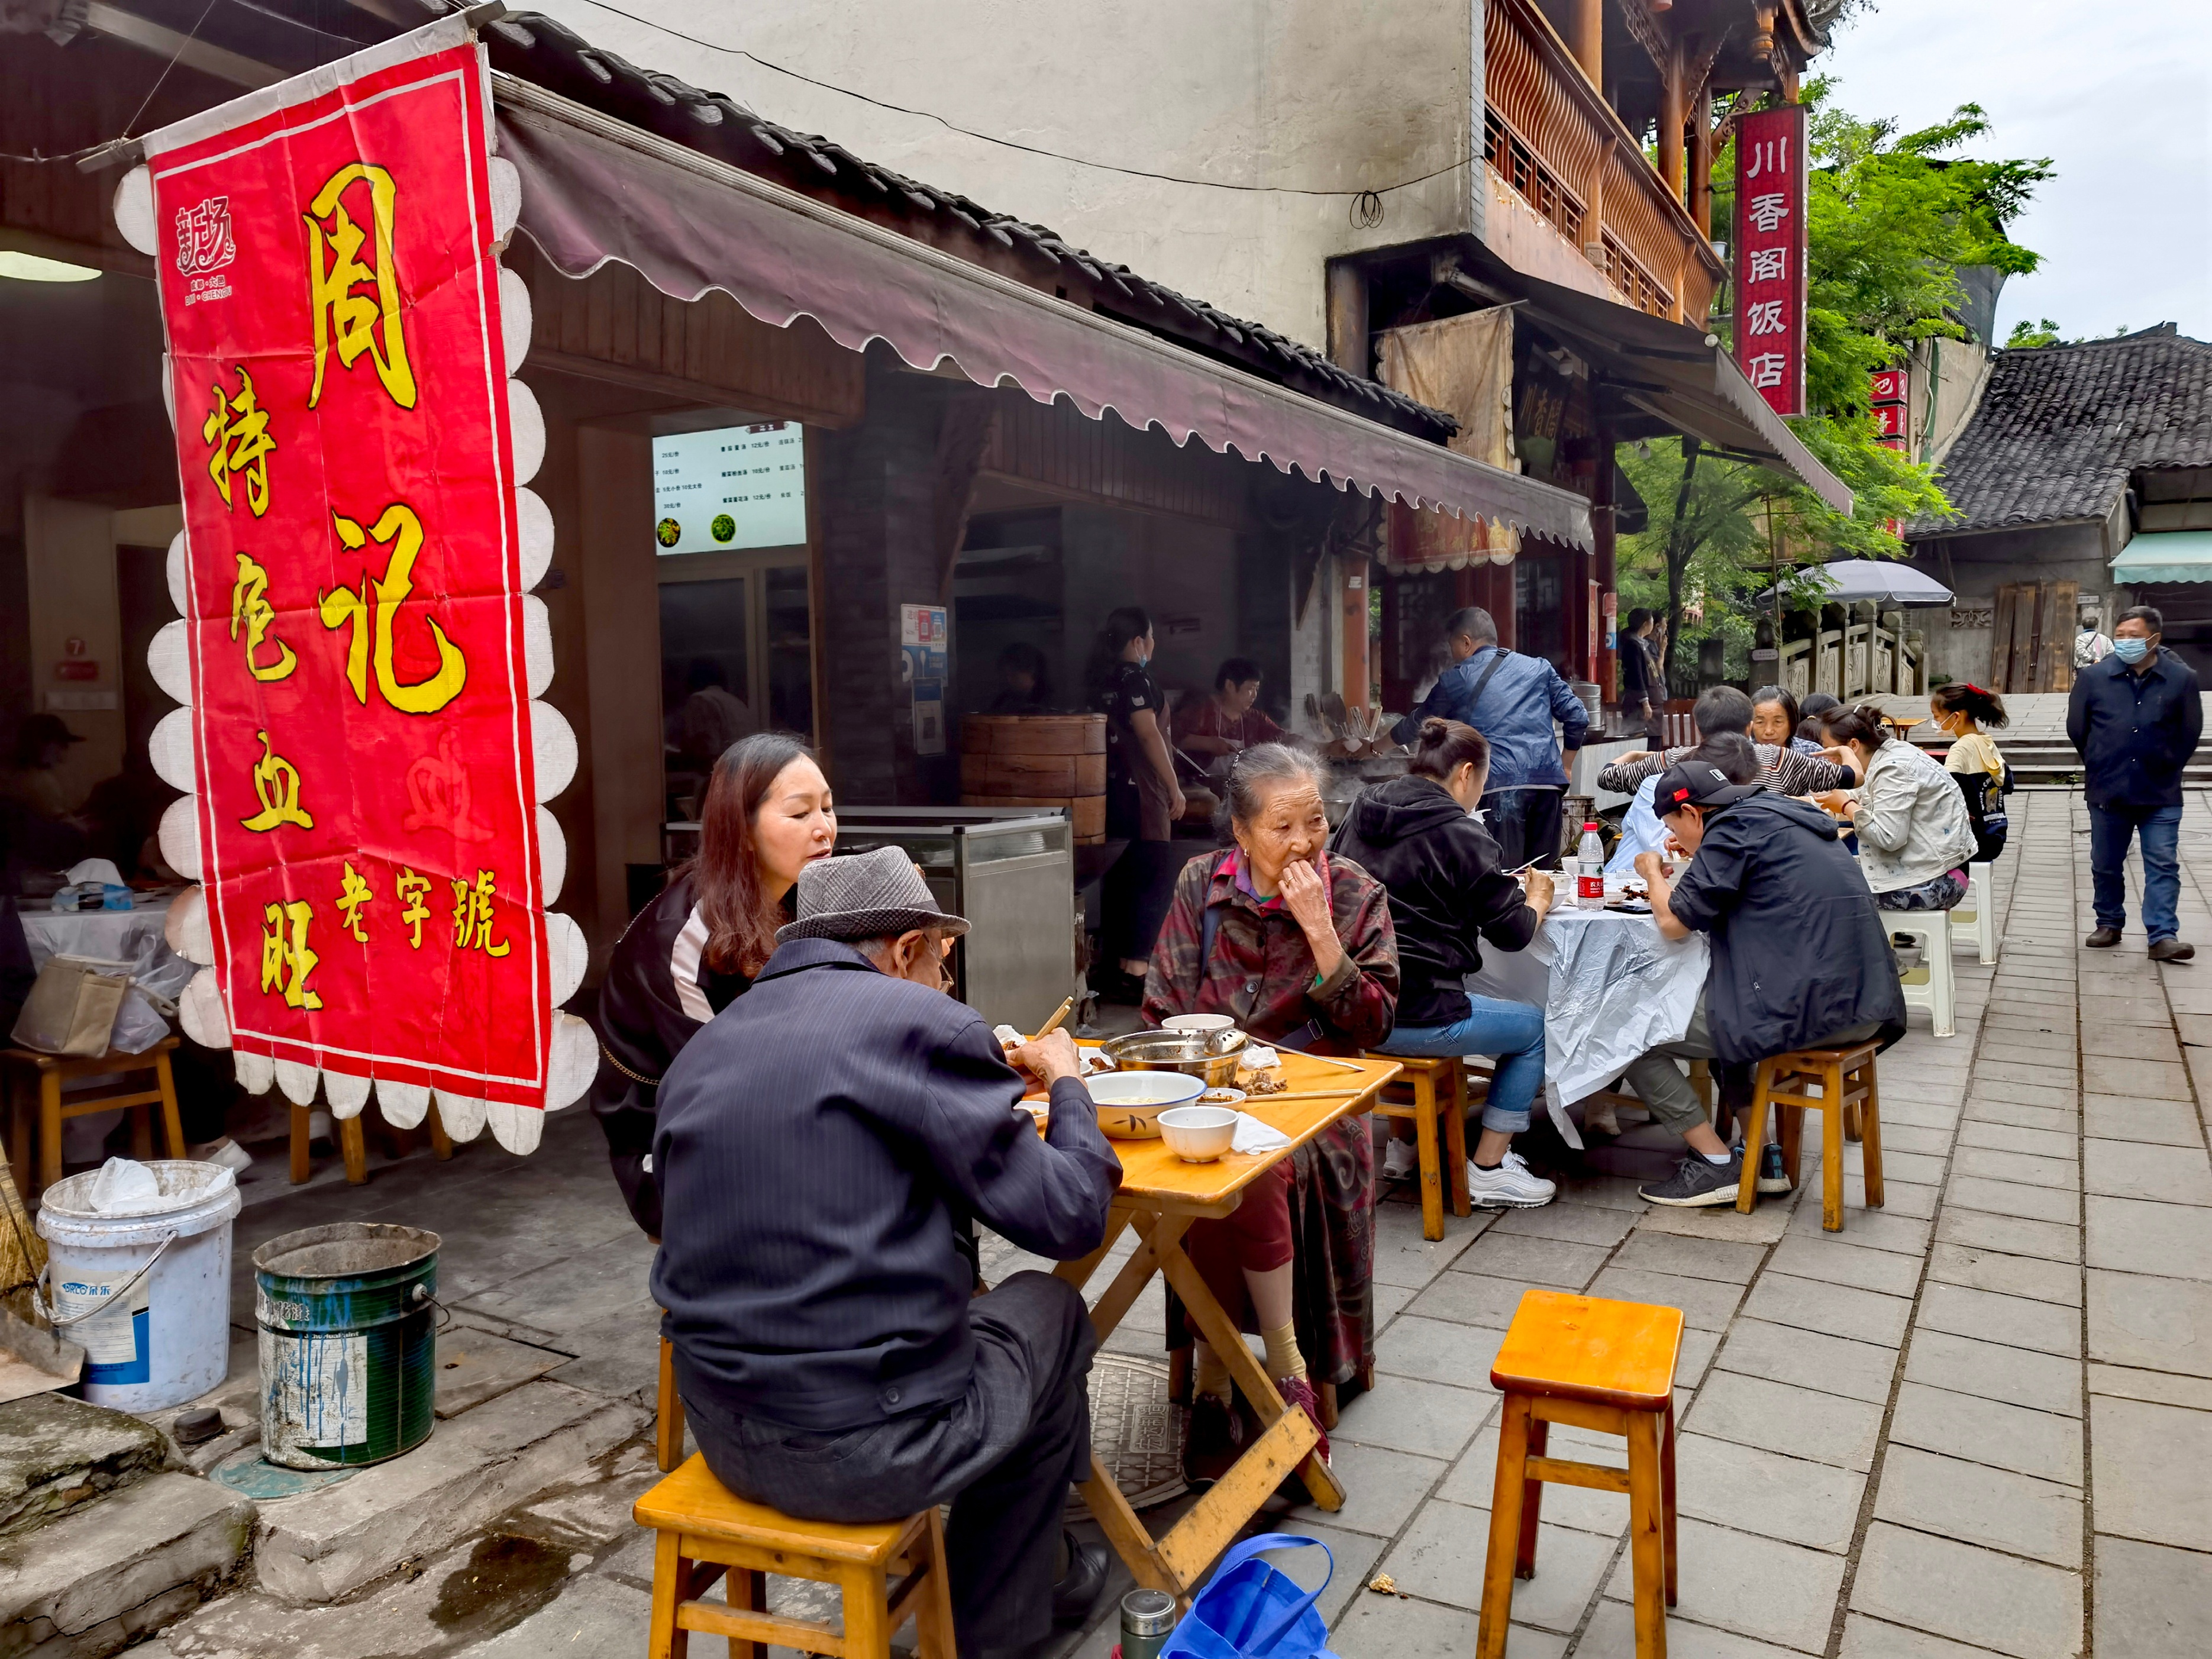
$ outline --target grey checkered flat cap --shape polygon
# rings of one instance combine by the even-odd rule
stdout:
[[[797,887],[797,920],[778,929],[779,943],[809,938],[854,941],[896,936],[915,929],[937,929],[947,937],[960,937],[969,930],[968,921],[943,912],[908,854],[898,848],[884,848],[872,852],[816,860],[801,870]]]

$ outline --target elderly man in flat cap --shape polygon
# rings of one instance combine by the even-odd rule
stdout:
[[[799,879],[796,916],[749,992],[714,1019],[678,1056],[663,1083],[652,1165],[663,1192],[663,1241],[652,1275],[690,1421],[709,1468],[733,1492],[805,1518],[854,1523],[897,1519],[949,1500],[949,1583],[962,1655],[1025,1648],[1086,1613],[1104,1583],[1104,1550],[1064,1534],[1058,1521],[1069,1483],[1089,1476],[1086,1383],[1097,1338],[1076,1291],[1047,1273],[1018,1272],[980,1297],[964,1239],[978,1220],[1026,1251],[1054,1260],[1079,1259],[1100,1245],[1120,1174],[1064,1032],[1013,1050],[1011,1059],[1051,1085],[1046,1135],[1019,1103],[1025,1085],[983,1018],[945,994],[942,957],[969,923],[942,912],[907,855],[895,848],[811,864]]]

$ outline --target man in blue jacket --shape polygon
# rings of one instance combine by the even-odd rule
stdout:
[[[2195,752],[2203,726],[2198,682],[2189,665],[2160,643],[2163,617],[2154,607],[2139,605],[2125,611],[2115,628],[2112,654],[2078,671],[2069,700],[2067,735],[2083,760],[2090,826],[2095,927],[2084,942],[2090,948],[2111,948],[2119,944],[2125,921],[2124,863],[2132,838],[2140,831],[2144,869],[2143,915],[2153,961],[2185,961],[2193,957],[2193,946],[2178,939],[2179,835],[2182,816],[2181,772]]]
[[[1455,613],[1446,623],[1447,645],[1453,660],[1423,701],[1393,729],[1395,740],[1411,747],[1424,720],[1436,715],[1474,726],[1491,744],[1491,769],[1480,810],[1508,870],[1534,860],[1555,868],[1561,846],[1561,813],[1568,778],[1561,761],[1582,745],[1589,724],[1586,708],[1547,660],[1508,651],[1498,644],[1496,623],[1486,610],[1468,606]]]
[[[890,848],[810,864],[797,884],[797,915],[754,983],[683,1049],[661,1084],[652,1169],[661,1190],[664,1231],[652,1278],[692,1431],[711,1470],[733,1492],[804,1518],[854,1523],[896,1520],[949,1501],[948,1576],[961,1654],[1026,1647],[1086,1613],[1105,1583],[1104,1550],[1064,1535],[1058,1521],[1070,1485],[1091,1472],[1086,1377],[1097,1338],[1075,1289],[1041,1272],[1016,1273],[981,1296],[961,1237],[977,1220],[1033,1255],[1069,1261],[1097,1249],[1121,1176],[1064,1032],[1014,1050],[1012,1058],[1051,1085],[1048,1133],[1019,1104],[1025,1086],[981,1016],[942,992],[941,957],[969,924],[941,912],[905,853]]]

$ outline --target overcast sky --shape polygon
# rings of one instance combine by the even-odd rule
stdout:
[[[2009,282],[1999,306],[1999,342],[2018,319],[2053,319],[2067,338],[2172,320],[2195,338],[2212,339],[2212,3],[2191,0],[1878,0],[1876,9],[1843,26],[1815,68],[1838,78],[1840,105],[1860,117],[1895,117],[1907,130],[1936,123],[1962,101],[1980,103],[1996,125],[1976,150],[1989,156],[2051,157],[2057,173],[2010,234],[2044,257],[2039,271]]]

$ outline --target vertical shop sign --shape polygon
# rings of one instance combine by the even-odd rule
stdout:
[[[1875,371],[1870,377],[1870,408],[1876,424],[1878,439],[1884,447],[1901,453],[1909,450],[1910,430],[1908,408],[1909,370],[1901,368]]]
[[[1736,121],[1735,356],[1747,377],[1778,414],[1793,416],[1805,413],[1806,172],[1804,106],[1789,105],[1743,116]]]
[[[532,690],[550,678],[519,523],[544,511],[520,486],[542,452],[542,428],[503,338],[487,74],[474,36],[454,18],[153,135],[144,144],[186,527],[173,573],[185,617],[164,632],[188,702],[156,732],[155,757],[189,791],[211,971],[242,1078],[313,1087],[319,1071],[342,1115],[376,1084],[386,1117],[418,1121],[434,1088],[448,1130],[465,1138],[489,1121],[504,1145],[529,1151],[539,1109],[569,1097],[556,1072],[557,945],[574,927],[548,914],[547,818],[538,804],[574,770],[574,737]],[[532,451],[517,477],[518,428]]]

